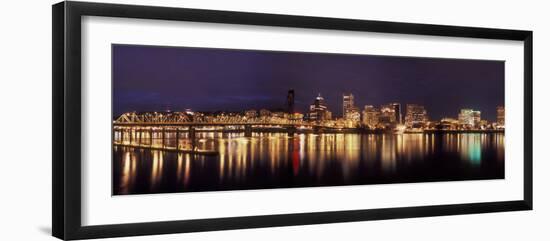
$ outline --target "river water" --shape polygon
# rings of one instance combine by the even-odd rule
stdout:
[[[217,151],[217,155],[199,155],[154,149],[119,146],[113,146],[113,195],[230,190],[353,185],[489,179],[504,179],[504,133],[374,134],[297,134],[290,136],[284,133],[254,133],[252,137],[245,137],[243,133],[198,133],[196,143],[199,149]],[[174,144],[176,139],[169,136],[165,140],[167,145]],[[177,145],[186,146],[191,141],[183,139]]]

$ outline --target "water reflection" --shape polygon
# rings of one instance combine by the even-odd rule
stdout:
[[[153,155],[152,162],[150,187],[151,191],[154,191],[157,187],[162,177],[162,172],[164,161],[163,156],[164,158],[164,152],[156,150],[152,150]]]
[[[469,161],[469,163],[475,165],[479,165],[481,161],[481,135],[469,134],[465,135],[463,135],[459,140],[459,144],[457,145],[460,145],[459,150],[460,148],[461,158],[464,160]],[[486,142],[486,138],[482,138],[485,140]]]
[[[113,194],[176,192],[291,187],[387,183],[504,178],[504,133],[424,134],[301,134],[290,136],[280,133],[262,133],[247,137],[238,133],[197,133],[197,144],[199,148],[218,151],[219,155],[207,156],[130,147],[117,147],[113,149]],[[185,146],[191,141],[182,137],[177,144],[175,135],[167,135],[164,141],[165,145]],[[153,143],[158,142],[154,137],[158,133],[150,133]],[[138,138],[144,142],[149,141],[148,137]]]

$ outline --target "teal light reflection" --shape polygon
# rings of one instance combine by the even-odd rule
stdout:
[[[469,161],[469,163],[475,166],[479,166],[481,163],[481,138],[480,134],[465,134],[467,135],[462,138],[463,142],[462,144],[461,142],[463,157]]]

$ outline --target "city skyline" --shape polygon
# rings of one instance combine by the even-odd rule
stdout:
[[[344,119],[351,118],[346,114],[350,114],[346,110],[346,108],[353,110],[349,112],[356,112],[360,114],[359,121],[363,119],[364,112],[363,111],[370,107],[373,107],[378,110],[383,109],[384,106],[393,105],[400,105],[399,116],[397,122],[404,124],[406,122],[406,118],[409,112],[408,107],[411,106],[423,109],[425,121],[442,121],[440,120],[451,118],[459,120],[462,111],[469,110],[479,113],[478,115],[484,114],[480,111],[471,107],[465,107],[455,111],[457,113],[451,113],[438,119],[429,118],[428,110],[425,106],[412,103],[404,103],[394,102],[382,104],[378,106],[370,104],[363,105],[362,109],[360,105],[356,105],[354,101],[354,95],[351,93],[342,93],[342,99],[341,106],[343,110],[341,116],[337,116],[331,115],[329,119],[333,120],[338,119]],[[224,110],[206,111],[189,108],[181,109],[173,109],[171,108],[163,110],[147,111],[130,111],[121,114],[132,112],[180,112],[191,111],[199,113],[217,113],[221,112],[232,113],[241,113],[245,115],[250,111],[257,111],[266,110],[274,112],[296,113],[304,115],[304,118],[307,119],[307,115],[311,110],[311,106],[315,105],[310,103],[310,109],[302,110],[297,110],[294,102],[295,90],[293,89],[289,89],[287,95],[285,105],[275,108],[244,109],[240,110]],[[490,120],[480,117],[481,120],[484,120],[501,123],[503,124],[504,120],[503,114],[504,110],[504,106],[496,106],[494,112],[496,116],[494,120]],[[325,103],[326,101],[320,93],[315,98],[316,101],[321,97]],[[329,107],[325,110],[332,112]],[[351,101],[346,101],[347,98],[351,98]],[[121,115],[119,115],[113,117],[116,119]],[[502,112],[501,116],[499,112]]]
[[[485,120],[497,121],[496,106],[504,106],[503,62],[499,61],[442,59],[380,56],[238,50],[115,45],[113,51],[114,116],[131,111],[145,111],[182,110],[189,108],[198,111],[244,111],[248,109],[285,109],[288,89],[294,89],[295,111],[306,114],[313,99],[320,93],[335,117],[343,117],[342,96],[345,92],[353,94],[355,106],[361,111],[365,105],[379,106],[389,103],[411,104],[423,105],[428,111],[430,118],[437,120],[447,117],[455,117],[459,109],[470,108],[482,111]]]

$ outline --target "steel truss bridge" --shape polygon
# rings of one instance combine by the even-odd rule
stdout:
[[[214,154],[217,152],[205,150],[198,150],[196,146],[196,132],[228,131],[231,132],[244,132],[245,137],[251,137],[253,131],[270,131],[285,132],[291,135],[297,132],[298,128],[308,128],[315,131],[337,128],[312,122],[275,117],[258,117],[250,118],[240,115],[228,115],[222,114],[213,116],[198,114],[190,114],[183,112],[150,112],[142,113],[131,112],[120,115],[113,123],[113,141],[114,145],[157,149],[169,151],[173,151],[186,152],[198,154]],[[186,139],[191,140],[190,148],[186,149],[179,146],[180,140],[184,134]],[[167,146],[167,139],[175,136],[176,146]],[[161,140],[155,144],[154,140]]]
[[[240,115],[226,115],[222,114],[214,116],[196,114],[196,115],[189,114],[185,112],[150,112],[142,113],[131,112],[120,115],[113,123],[114,128],[133,127],[131,126],[140,127],[197,127],[218,126],[222,127],[227,126],[233,126],[263,128],[275,128],[273,127],[294,129],[298,127],[310,128],[337,129],[337,127],[331,126],[325,124],[300,120],[291,120],[286,118],[274,117],[258,117],[250,118]]]

